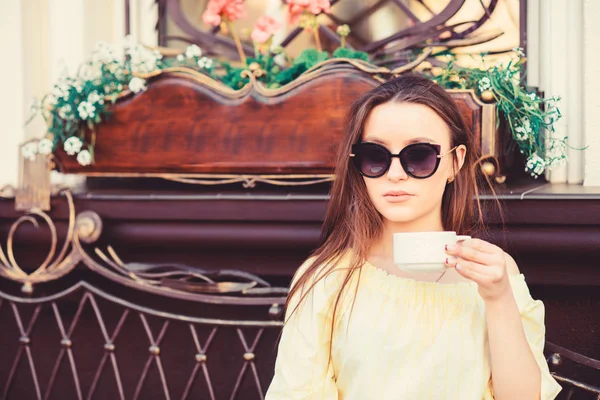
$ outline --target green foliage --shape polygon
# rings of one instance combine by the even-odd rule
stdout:
[[[542,98],[534,91],[528,90],[521,80],[522,66],[525,61],[519,50],[516,57],[505,66],[497,65],[486,69],[458,67],[452,59],[439,75],[429,74],[425,74],[446,89],[473,89],[480,97],[484,92],[491,93],[497,107],[498,121],[502,118],[507,122],[513,137],[520,149],[527,159],[526,169],[532,176],[537,177],[546,169],[550,169],[560,164],[566,160],[566,151],[567,145],[566,138],[555,138],[553,134],[556,122],[562,116],[556,104],[560,100],[554,97],[546,99]]]
[[[360,51],[340,47],[334,51],[332,55],[327,52],[311,48],[303,50],[297,58],[290,60],[285,53],[285,51],[280,52],[282,58],[288,59],[288,67],[282,66],[275,62],[275,56],[270,53],[259,53],[256,58],[247,58],[247,64],[245,68],[233,67],[228,62],[220,62],[219,65],[225,72],[216,78],[226,85],[234,89],[241,89],[245,84],[249,83],[249,77],[242,77],[243,70],[251,70],[258,65],[262,73],[258,75],[258,80],[262,82],[267,88],[277,88],[285,85],[291,82],[308,70],[322,62],[334,58],[344,58],[359,59],[364,61],[368,61],[368,54]]]
[[[343,47],[340,47],[333,52],[333,57],[336,58],[340,58],[359,59],[365,61],[369,61],[369,57],[368,53],[347,48]]]

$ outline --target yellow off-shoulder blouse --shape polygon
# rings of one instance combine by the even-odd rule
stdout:
[[[485,400],[494,399],[486,328],[485,305],[474,282],[447,284],[419,281],[392,275],[368,263],[362,266],[357,293],[353,284],[349,286],[336,314],[331,359],[328,363],[332,325],[332,308],[350,259],[345,257],[331,274],[317,283],[297,310],[288,318],[298,302],[299,295],[291,299],[278,349],[274,378],[267,392],[266,400],[305,399],[382,400],[386,399]],[[550,374],[543,353],[545,335],[543,302],[532,299],[523,274],[510,276],[510,282],[522,319],[525,334],[542,373],[541,400],[555,399],[561,388]],[[309,259],[298,271],[296,278],[311,264]],[[356,298],[352,307],[350,297]]]

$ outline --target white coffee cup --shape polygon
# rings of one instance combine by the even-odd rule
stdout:
[[[445,250],[445,245],[452,245],[464,240],[470,239],[470,236],[462,235],[458,235],[452,231],[437,231],[433,232],[405,232],[393,234],[393,253],[394,263],[401,269],[406,271],[417,272],[442,271],[447,268],[444,261],[449,257]]]

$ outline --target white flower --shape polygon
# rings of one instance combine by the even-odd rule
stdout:
[[[35,142],[29,142],[25,144],[24,144],[21,149],[21,155],[26,159],[30,161],[34,161],[38,152],[38,148]]]
[[[102,74],[101,63],[97,63],[95,64],[82,66],[79,71],[79,78],[85,81],[95,81],[102,78]]]
[[[64,151],[69,155],[74,155],[80,152],[83,145],[83,142],[77,137],[73,136],[69,138],[64,142]]]
[[[92,157],[90,152],[87,150],[82,150],[77,156],[77,161],[80,165],[85,166],[86,166],[90,165],[92,161]]]
[[[52,153],[53,144],[51,140],[47,138],[44,138],[39,141],[37,145],[37,149],[40,155],[47,155],[51,153]]]
[[[107,68],[110,73],[114,74],[119,70],[120,66],[119,64],[115,63],[111,63],[109,64],[108,64]]]
[[[519,57],[523,57],[524,55],[523,49],[519,47],[516,47],[511,50],[516,53]]]
[[[202,56],[202,51],[197,45],[193,44],[189,46],[188,46],[185,52],[185,56],[188,58],[198,57]]]
[[[83,89],[82,82],[81,80],[76,80],[73,82],[73,86],[79,94],[80,93],[81,93]]]
[[[552,158],[554,158],[563,157],[565,152],[566,147],[566,143],[559,141],[555,140],[550,148],[546,152],[546,156]]]
[[[133,77],[129,83],[128,86],[130,90],[134,93],[138,93],[145,90],[146,88],[145,80],[142,79],[138,77]]]
[[[137,72],[148,73],[153,71],[158,68],[157,62],[163,56],[158,52],[136,43],[127,48],[127,52],[130,57],[130,61],[131,67],[132,72]]]
[[[154,49],[153,54],[156,60],[159,60],[163,58],[162,52],[161,54],[159,50],[155,50]]]
[[[529,119],[526,117],[521,120],[521,125],[516,127],[515,129],[516,137],[518,140],[522,140],[522,141],[527,139],[529,135],[533,133]]]
[[[538,153],[533,153],[528,159],[526,165],[526,169],[530,171],[534,177],[542,174],[546,166],[544,159],[543,159],[536,154]]]
[[[91,103],[92,104],[97,103],[102,104],[104,103],[104,99],[99,95],[97,91],[94,91],[88,95],[87,102]]]
[[[199,67],[204,69],[204,68],[208,69],[212,67],[213,61],[212,59],[206,57],[202,57],[202,58],[198,60],[198,65]]]
[[[72,111],[72,109],[70,105],[68,104],[66,104],[58,110],[58,114],[60,118],[61,118],[64,120],[68,120],[72,119],[72,114],[70,114]]]
[[[482,93],[483,92],[491,88],[491,82],[489,78],[488,77],[484,77],[480,79],[479,84],[479,89]]]
[[[64,81],[59,81],[54,87],[52,91],[52,95],[56,98],[61,98],[64,100],[68,100],[69,96],[70,87],[69,83]]]
[[[567,161],[567,157],[563,155],[563,156],[556,158],[547,159],[546,162],[546,168],[550,170],[554,169],[554,168],[563,164]]]
[[[86,101],[84,101],[79,104],[78,109],[79,116],[84,120],[91,119],[95,117],[95,113],[96,109],[95,106],[90,103]]]
[[[565,141],[556,140],[552,142],[551,148],[547,150],[545,155],[546,157],[546,164],[548,169],[552,169],[562,164],[567,161],[566,148],[567,146]]]
[[[178,54],[176,58],[177,60],[181,62],[184,61],[185,57],[183,54]]]
[[[532,132],[532,130],[529,119],[526,117],[522,119],[522,123],[525,130],[525,132],[530,133]]]
[[[527,139],[527,135],[528,136],[526,131],[523,127],[519,126],[515,128],[516,136],[517,139],[522,141]]]
[[[92,53],[91,61],[94,63],[108,64],[115,61],[119,61],[119,52],[114,46],[101,41],[101,42],[96,43],[95,47]]]
[[[533,101],[537,100],[537,95],[534,93],[530,93],[529,92],[528,97]]]

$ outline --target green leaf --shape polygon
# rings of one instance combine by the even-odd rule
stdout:
[[[261,58],[256,58],[248,57],[246,60],[246,65],[248,66],[254,62],[255,62],[261,65],[263,64]]]
[[[294,65],[303,65],[307,69],[311,68],[319,63],[329,59],[329,54],[323,51],[319,51],[316,49],[306,49],[301,52],[299,56],[294,60]]]
[[[361,51],[357,51],[352,49],[340,47],[336,49],[333,53],[333,57],[336,58],[340,58],[359,59],[365,61],[369,61],[369,55],[366,53]]]
[[[241,89],[249,82],[249,78],[240,76],[245,69],[242,68],[232,67],[229,65],[225,66],[227,72],[222,78],[221,76],[221,81],[226,85],[234,89]]]
[[[274,82],[283,85],[287,84],[295,79],[308,69],[304,64],[295,64],[289,68],[280,72],[274,76]]]

